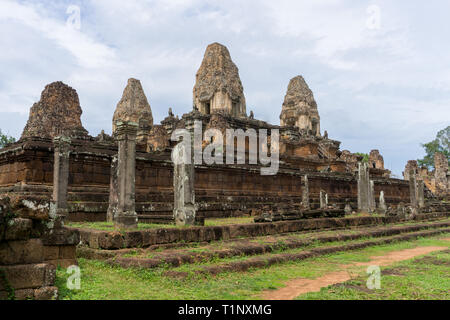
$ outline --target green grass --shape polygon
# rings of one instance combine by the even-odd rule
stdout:
[[[269,257],[274,254],[296,254],[313,249],[361,243],[368,241],[376,241],[381,238],[365,237],[356,240],[344,241],[337,241],[322,243],[318,241],[314,241],[310,244],[297,248],[288,249],[284,247],[275,250],[270,253],[259,255],[240,255],[224,258],[215,257],[208,260],[191,264],[184,264],[178,267],[172,268],[173,271],[186,272],[193,274],[198,270],[206,266],[212,266],[220,263],[220,264],[239,261],[242,261],[256,257],[263,257],[261,258]],[[355,256],[353,253],[358,251],[347,251],[340,254],[334,255],[330,258],[334,264],[342,264],[354,262]],[[358,255],[356,262],[365,262],[370,260],[370,256],[377,255],[377,250],[382,252],[385,250],[385,246],[373,246],[375,247],[370,247],[362,253]],[[402,249],[414,247],[416,245],[407,246],[409,242],[400,242],[399,244]],[[386,246],[389,247],[395,248],[395,244]],[[427,238],[423,238],[425,244]]]
[[[420,246],[449,246],[449,242],[440,240],[434,237],[368,248],[361,250],[337,253],[310,259],[274,265],[270,267],[261,269],[253,269],[246,272],[229,272],[214,276],[198,276],[192,273],[188,278],[179,279],[163,275],[167,268],[149,269],[125,269],[98,261],[79,259],[79,263],[81,270],[81,290],[68,290],[65,285],[68,276],[63,269],[57,269],[57,285],[60,289],[60,299],[258,299],[263,290],[281,288],[287,280],[301,277],[308,278],[315,278],[329,272],[336,271],[336,265],[360,261],[369,261],[370,257],[376,255],[382,255],[388,252]],[[411,290],[408,297],[415,297],[416,286],[420,286],[420,281],[433,280],[421,291],[424,297],[428,289],[430,293],[426,298],[434,299],[444,296],[440,290],[448,287],[448,281],[442,280],[449,275],[444,275],[434,266],[427,269],[428,274],[416,274],[416,278],[410,281],[415,286],[398,285],[395,289],[403,292]],[[382,277],[382,286],[390,283]]]
[[[241,224],[254,223],[254,217],[231,217],[229,218],[211,218],[205,219],[205,226],[217,226],[235,224]]]
[[[114,223],[110,222],[68,222],[65,224],[69,227],[100,230],[103,231],[115,231]],[[253,223],[253,217],[235,217],[231,218],[205,219],[205,226],[215,226],[235,224]],[[153,229],[164,228],[184,228],[190,226],[178,226],[173,224],[138,223],[138,227],[137,230]]]
[[[368,275],[362,271],[356,279],[344,282],[343,284],[334,285],[321,289],[320,292],[308,293],[297,297],[297,299],[316,300],[342,299],[363,300],[436,300],[446,300],[450,299],[450,279],[449,275],[450,265],[450,250],[445,250],[414,259],[402,262],[386,267],[381,268],[381,276],[380,289],[367,289],[366,283]]]
[[[113,231],[115,230],[114,225],[114,223],[110,222],[68,222],[67,221],[66,226],[70,227],[88,229],[92,229],[104,231]],[[152,229],[163,228],[176,228],[177,226],[173,224],[153,224],[139,223],[138,226],[138,230]]]
[[[236,224],[242,224],[253,223],[253,217],[232,217],[230,218],[213,218],[205,220],[205,226],[216,226]],[[89,229],[93,229],[103,231],[115,231],[114,224],[111,222],[66,222],[67,227],[71,227]],[[138,223],[138,230],[165,228],[185,228],[190,226],[178,226],[174,224],[164,224]],[[360,226],[357,228],[342,229],[349,233],[355,232],[370,226]],[[388,226],[403,226],[417,224],[417,222],[405,222],[393,224]],[[294,235],[299,238],[307,237],[304,233],[300,232],[292,235]],[[330,235],[334,233],[338,230],[332,230],[326,231],[326,230],[321,232],[324,236],[328,231]],[[437,221],[423,221],[422,223],[434,223]],[[364,216],[364,213],[359,213],[352,216]],[[443,219],[442,222],[450,220],[450,219]],[[309,235],[315,232],[307,232]],[[256,239],[251,241],[257,241]]]
[[[375,213],[361,212],[354,212],[356,213],[352,213],[345,216],[346,218],[359,217],[365,216],[370,217],[385,217],[385,215],[384,213],[380,213],[374,212]]]

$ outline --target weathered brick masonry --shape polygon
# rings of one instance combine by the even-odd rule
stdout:
[[[350,199],[356,209],[357,183],[353,174],[347,173],[320,172],[296,168],[292,165],[283,165],[276,176],[261,176],[257,166],[245,165],[214,165],[212,166],[196,166],[195,175],[195,184],[196,200],[200,207],[199,214],[208,217],[216,217],[231,216],[267,205],[274,206],[281,203],[300,203],[302,199],[301,180],[305,173],[308,174],[310,199],[313,207],[318,207],[320,189],[326,190],[330,202],[343,208],[346,199]],[[72,140],[72,151],[70,155],[69,182],[69,220],[80,221],[106,221],[112,158],[117,152],[117,147],[111,142],[101,142],[92,138],[85,140]],[[29,194],[39,194],[51,197],[53,177],[53,142],[49,139],[27,138],[0,151],[0,192],[20,194],[25,196]],[[152,216],[154,220],[160,217],[164,220],[172,215],[173,203],[173,165],[170,159],[170,151],[147,152],[138,149],[136,159],[136,210],[142,219]],[[387,204],[409,201],[409,187],[406,181],[379,177],[375,179],[375,191],[377,195],[383,190]]]
[[[0,299],[34,299],[39,300],[57,298],[58,290],[55,284],[56,266],[67,267],[77,264],[76,257],[76,246],[80,240],[78,231],[55,227],[52,220],[49,216],[49,202],[41,199],[35,200],[19,200],[11,202],[7,198],[0,200]]]

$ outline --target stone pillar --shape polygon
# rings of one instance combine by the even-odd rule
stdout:
[[[419,208],[423,208],[425,207],[424,192],[424,181],[422,180],[418,180],[417,183],[417,198],[418,206]]]
[[[410,204],[412,208],[416,208],[418,207],[417,200],[417,189],[416,178],[416,174],[414,170],[410,170],[409,175],[409,179],[410,199]]]
[[[173,178],[174,200],[174,207],[173,212],[175,221],[177,225],[193,225],[195,221],[196,210],[195,205],[194,174],[194,164],[192,156],[190,163],[184,163],[185,144],[181,142],[182,143],[177,144],[173,150],[174,167]],[[193,152],[191,154],[193,157]]]
[[[310,209],[309,192],[309,184],[307,175],[306,174],[302,180],[302,203],[304,208],[306,209]]]
[[[51,217],[55,222],[55,226],[62,226],[65,218],[68,213],[67,194],[68,190],[69,168],[70,152],[71,138],[63,136],[58,136],[53,139],[54,145],[54,161],[53,184],[52,209]]]
[[[328,206],[328,198],[327,194],[324,190],[320,190],[320,208],[322,209],[326,209]]]
[[[373,180],[369,180],[369,212],[374,212],[376,209],[375,195],[374,186],[374,182]]]
[[[387,211],[387,207],[385,201],[384,195],[384,191],[380,191],[379,200],[379,208],[380,212],[385,213]]]
[[[369,169],[367,163],[358,163],[358,179],[357,183],[358,193],[358,210],[362,211],[369,212],[369,191],[370,187],[369,176]]]
[[[120,229],[129,228],[136,228],[138,220],[135,208],[135,174],[136,152],[136,139],[138,124],[130,121],[118,121],[116,124],[115,136],[118,143],[117,174],[117,184],[118,194],[117,211],[114,218],[115,226]]]
[[[111,162],[110,186],[109,199],[109,204],[107,212],[107,222],[113,222],[118,210],[118,186],[117,173],[117,169],[118,159],[116,154],[112,159]]]

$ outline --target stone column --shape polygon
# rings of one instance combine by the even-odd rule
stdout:
[[[410,170],[409,175],[409,179],[410,199],[410,203],[412,208],[416,208],[418,207],[417,200],[417,191],[416,176],[415,171],[411,170]]]
[[[52,208],[51,217],[55,222],[55,226],[62,226],[65,218],[68,213],[68,209],[67,196],[68,188],[69,168],[70,152],[71,138],[63,136],[58,136],[53,139],[54,145],[54,161],[53,184]]]
[[[384,191],[380,191],[379,200],[379,210],[383,213],[385,213],[387,211],[387,207],[385,201],[384,195]]]
[[[328,198],[327,194],[324,190],[320,190],[320,208],[323,209],[327,208],[328,204]]]
[[[109,204],[107,212],[107,222],[113,222],[118,210],[118,186],[117,173],[117,169],[118,159],[116,154],[112,159],[111,162],[110,186],[109,199]]]
[[[367,163],[358,163],[358,179],[357,183],[358,191],[358,210],[362,211],[369,212],[369,191],[370,187],[369,176],[369,169]]]
[[[194,163],[191,156],[190,163],[184,163],[185,144],[181,142],[175,146],[173,151],[174,167],[173,178],[174,200],[174,218],[177,225],[193,225],[195,222],[196,209],[195,204],[194,177]]]
[[[417,183],[417,198],[418,206],[419,208],[423,208],[425,206],[424,195],[424,181],[422,180],[418,180]]]
[[[374,188],[374,182],[373,180],[369,180],[369,212],[374,212],[376,209],[375,195]]]
[[[118,192],[117,211],[114,218],[115,226],[120,229],[129,228],[136,228],[138,221],[137,215],[135,209],[135,175],[136,153],[136,139],[138,124],[130,121],[118,121],[116,124],[115,136],[118,143],[117,172],[117,188]]]
[[[302,180],[302,203],[304,208],[306,209],[310,209],[309,192],[309,184],[307,175],[306,174]]]

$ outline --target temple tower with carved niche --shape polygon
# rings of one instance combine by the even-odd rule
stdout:
[[[204,114],[222,113],[236,117],[246,117],[246,104],[238,69],[232,60],[228,49],[224,46],[218,43],[214,43],[207,46],[202,63],[196,75],[196,82],[193,91],[193,101],[194,107]]]
[[[282,111],[280,117],[280,122],[281,126],[293,126],[297,127],[301,130],[305,130],[315,136],[320,136],[320,118],[315,100],[312,92],[306,83],[303,77],[299,75],[290,80],[282,107]]]

